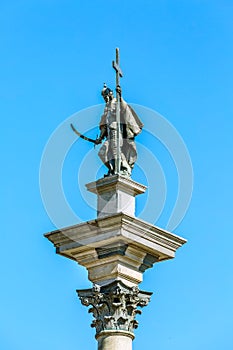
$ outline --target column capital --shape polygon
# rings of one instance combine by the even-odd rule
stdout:
[[[94,319],[90,327],[96,328],[96,337],[98,337],[101,332],[111,331],[116,331],[126,333],[126,335],[132,334],[133,338],[133,332],[138,326],[138,322],[135,318],[137,314],[142,314],[138,307],[144,307],[149,303],[152,293],[150,292],[141,291],[135,286],[131,287],[127,286],[120,281],[115,281],[107,285],[102,286],[94,285],[92,289],[77,290],[78,295],[83,305],[90,306],[89,312],[93,314]]]

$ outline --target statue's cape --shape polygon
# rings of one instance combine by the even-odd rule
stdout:
[[[136,113],[132,107],[128,104],[128,106],[136,122],[140,129],[142,129],[144,125]]]
[[[128,124],[132,125],[132,128],[134,124],[135,132],[135,134],[139,134],[138,133],[143,127],[144,126],[142,122],[137,114],[132,107],[123,100],[123,102],[126,106],[126,108],[123,108],[121,115],[121,122],[127,125]],[[104,113],[101,118],[99,125],[100,128],[106,125],[107,110],[105,109]],[[138,130],[136,132],[136,129],[140,129]]]

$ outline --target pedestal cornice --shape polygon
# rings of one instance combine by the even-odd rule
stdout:
[[[184,244],[186,240],[165,230],[159,228],[132,216],[121,213],[93,220],[64,229],[54,231],[45,235],[54,245],[57,253],[76,261],[81,265],[86,267],[88,271],[88,277],[90,281],[102,285],[107,284],[115,280],[120,280],[130,286],[139,284],[142,280],[143,272],[155,263],[175,257],[176,250]]]
[[[103,247],[103,243],[111,243],[122,238],[122,241],[129,243],[133,243],[137,246],[143,246],[153,254],[157,251],[157,254],[160,260],[168,259],[173,257],[176,250],[184,244],[186,243],[186,239],[183,238],[142,220],[122,213],[117,213],[117,214],[102,218],[91,220],[84,223],[53,231],[45,234],[45,237],[52,242],[57,249],[57,254],[65,255],[71,259],[75,259],[74,255],[72,255],[77,249],[94,248]]]
[[[87,190],[94,193],[98,195],[104,192],[106,192],[113,188],[118,189],[122,189],[127,192],[134,195],[135,196],[139,194],[141,194],[145,192],[147,188],[148,187],[135,181],[129,178],[124,177],[119,175],[115,175],[113,176],[109,176],[87,184],[86,185]]]

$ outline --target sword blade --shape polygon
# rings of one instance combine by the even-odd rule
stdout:
[[[91,142],[95,144],[96,142],[96,140],[89,138],[82,134],[76,129],[72,123],[70,125],[73,131],[81,138],[87,141]]]

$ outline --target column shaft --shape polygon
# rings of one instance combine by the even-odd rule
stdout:
[[[120,334],[115,333],[111,334],[111,332],[105,331],[107,332],[103,332],[97,337],[98,345],[98,350],[132,350],[132,334],[130,335],[124,335],[123,332]]]

